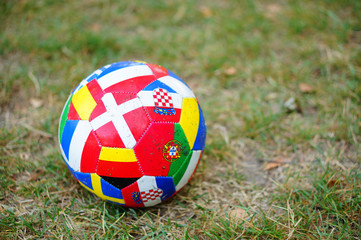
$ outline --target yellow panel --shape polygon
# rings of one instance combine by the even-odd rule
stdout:
[[[96,106],[97,104],[90,93],[87,87],[88,86],[83,86],[80,90],[75,93],[72,98],[72,102],[74,106],[75,109],[79,115],[82,121],[83,120],[89,120],[90,115]]]
[[[100,176],[95,173],[92,173],[91,176],[92,185],[94,190],[92,190],[79,181],[79,183],[88,190],[92,192],[102,199],[104,200],[108,200],[114,202],[120,203],[121,204],[125,204],[125,203],[124,199],[120,199],[107,196],[103,194],[101,186],[101,180]]]
[[[197,135],[199,124],[199,110],[197,100],[194,98],[184,98],[183,101],[182,105],[182,109],[180,121],[180,124],[185,134],[190,146],[190,149],[192,149]]]
[[[101,160],[117,162],[136,162],[137,160],[133,149],[119,148],[106,147],[102,147],[101,150],[99,158]]]
[[[139,60],[135,60],[135,62],[147,64],[147,62]]]
[[[93,192],[98,196],[103,199],[104,199],[102,190],[101,185],[101,179],[99,175],[93,173],[92,175],[91,173],[91,179],[93,188]]]

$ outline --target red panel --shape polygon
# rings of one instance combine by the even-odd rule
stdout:
[[[114,98],[117,104],[118,105],[119,105],[133,99],[137,97],[135,93],[125,92],[120,92],[120,88],[118,91],[119,92],[112,92]]]
[[[89,119],[90,121],[94,119],[100,115],[106,112],[107,111],[105,107],[103,102],[102,101],[98,101],[96,106],[92,112]]]
[[[142,107],[137,109],[136,109],[128,113],[123,115],[123,116],[129,127],[136,141],[138,141],[145,131],[150,124],[150,121],[144,108]]]
[[[147,63],[148,67],[150,67],[157,79],[165,76],[169,75],[168,70],[165,68],[161,66],[152,64],[151,63]]]
[[[110,147],[125,148],[125,146],[120,137],[117,131],[112,122],[109,122],[104,125],[96,130],[95,129],[95,133],[100,142],[101,145],[104,146]]]
[[[89,134],[89,136],[84,147],[81,160],[81,168],[80,168],[82,173],[95,173],[96,167],[98,162],[98,158],[100,153],[101,148],[97,140],[93,131]]]
[[[175,115],[171,114],[172,115],[162,115],[158,113],[155,113],[154,109],[156,108],[152,107],[145,107],[150,117],[153,122],[171,122],[178,123],[180,119],[181,113],[181,109],[175,108]]]
[[[103,94],[104,94],[102,90],[97,81],[97,79],[94,79],[88,83],[87,86],[89,90],[89,91],[94,99],[96,100],[94,101],[97,101],[102,98]]]
[[[74,107],[72,102],[71,101],[69,108],[68,116],[68,120],[80,120],[80,117],[76,111]]]
[[[112,177],[131,178],[135,178],[143,176],[143,175],[139,166],[138,162],[116,162],[99,160],[96,172],[98,175]]]
[[[106,93],[111,92],[128,92],[137,94],[137,93],[143,89],[152,82],[156,80],[155,76],[151,75],[147,75],[149,76],[143,76],[129,79],[118,83],[111,86],[104,90]]]
[[[170,162],[166,161],[163,155],[163,148],[169,141],[174,140],[174,123],[152,123],[150,127],[142,138],[134,148],[135,153],[145,175],[154,176],[167,176],[170,166]]]
[[[126,204],[129,207],[144,207],[144,205],[140,197],[140,191],[137,182],[134,182],[134,183],[127,187],[122,189],[122,194]]]

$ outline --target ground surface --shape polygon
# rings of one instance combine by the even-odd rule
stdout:
[[[0,3],[0,210],[0,239],[70,239],[162,238],[167,239],[234,239],[238,238],[285,239],[289,238],[304,239],[361,238],[361,147],[361,1],[355,1],[152,1],[55,1],[45,0],[31,1],[19,0]],[[70,91],[90,72],[108,63],[135,59],[160,64],[178,74],[192,87],[202,106],[208,127],[206,150],[194,179],[176,196],[162,205],[147,209],[125,209],[102,201],[81,187],[71,175],[61,158],[57,143],[57,127],[61,110]]]

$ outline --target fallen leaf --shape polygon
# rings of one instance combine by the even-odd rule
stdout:
[[[43,102],[41,99],[33,98],[30,99],[30,104],[35,108],[40,108],[38,107],[42,106]]]
[[[300,91],[303,93],[310,93],[314,91],[314,89],[311,85],[304,83],[300,83],[299,86]]]
[[[101,28],[100,24],[95,23],[95,24],[92,25],[91,28],[94,32],[99,32],[100,28]]]
[[[277,13],[281,11],[281,6],[279,4],[275,3],[271,4],[268,4],[266,7],[269,12],[273,13]]]
[[[213,14],[210,8],[209,8],[205,6],[201,6],[200,9],[201,14],[205,17],[208,18],[212,16]]]
[[[225,70],[225,74],[228,75],[234,75],[237,71],[238,70],[234,67],[230,67],[226,69]]]
[[[29,177],[28,181],[34,181],[38,180],[40,176],[41,176],[43,172],[38,170],[30,173],[30,179]]]
[[[281,163],[275,162],[270,162],[265,165],[265,170],[268,171],[278,167],[282,164]]]
[[[246,211],[244,209],[240,208],[236,208],[232,210],[229,213],[229,215],[232,220],[239,221],[244,220],[248,215]]]

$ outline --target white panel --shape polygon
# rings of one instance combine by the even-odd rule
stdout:
[[[145,192],[154,189],[158,189],[155,177],[151,176],[142,176],[137,182],[140,192]],[[159,197],[158,197],[154,200],[150,200],[146,202],[144,202],[144,204],[146,207],[153,206],[161,202],[161,198]]]
[[[146,65],[134,65],[136,66],[131,66],[119,69],[109,73],[105,75],[98,79],[98,83],[103,90],[115,84],[131,78],[133,78],[141,76],[153,75],[153,73],[150,68]]]
[[[157,79],[179,93],[184,98],[195,98],[195,96],[194,94],[189,87],[182,82],[177,79],[170,76],[164,76],[164,77]]]
[[[73,135],[71,141],[69,149],[69,161],[68,163],[71,168],[75,171],[80,171],[80,168],[81,158],[86,141],[92,129],[89,122],[86,120],[80,120],[77,125]]]
[[[144,107],[154,107],[153,92],[154,91],[140,91],[137,95],[139,98],[141,102]]]
[[[183,186],[185,186],[194,172],[197,165],[199,161],[202,151],[200,150],[195,150],[197,151],[193,151],[192,156],[190,160],[190,162],[182,178],[179,182],[176,187],[176,191],[180,190]]]

